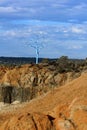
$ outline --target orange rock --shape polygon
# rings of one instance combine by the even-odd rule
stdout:
[[[49,92],[35,99],[34,99],[27,103],[23,106],[23,104],[21,104],[21,107],[18,106],[13,109],[14,108],[10,105],[7,109],[3,107],[3,112],[1,109],[0,114],[0,130],[12,130],[16,129],[23,130],[87,130],[87,73],[86,73],[84,74],[83,74],[78,78],[67,84],[58,88],[56,88]],[[33,76],[37,75],[37,67],[33,68],[31,70],[32,72],[34,68],[35,73],[33,73],[31,72]],[[22,73],[22,71],[20,71],[23,76],[25,71]],[[25,75],[24,79],[28,78]],[[26,72],[29,68],[27,66]],[[23,68],[22,66],[21,70]]]

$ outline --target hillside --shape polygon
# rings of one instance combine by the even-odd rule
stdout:
[[[1,103],[3,101],[6,103],[11,103],[17,100],[20,102],[23,102],[31,100],[31,99],[44,94],[45,93],[49,92],[48,91],[65,84],[76,78],[80,76],[82,72],[76,72],[72,71],[72,72],[59,73],[58,69],[53,67],[52,65],[48,66],[48,65],[39,64],[39,65],[26,64],[26,65],[17,66],[12,68],[11,67],[9,68],[1,67],[0,82],[0,99]]]
[[[2,111],[1,110],[0,119],[0,130],[13,130],[17,129],[24,130],[87,130],[87,99],[86,101],[87,95],[87,73],[84,73],[78,78],[65,85],[58,88],[56,88],[52,91],[51,91],[44,95],[32,100],[28,103],[25,104],[20,107],[13,110],[11,106],[10,105],[10,110],[8,109],[2,113]],[[8,113],[9,111],[9,115]]]

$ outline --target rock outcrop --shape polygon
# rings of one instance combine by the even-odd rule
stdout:
[[[3,126],[2,125],[0,129],[2,130],[6,130],[4,129],[9,130],[13,130],[17,129],[22,130],[54,130],[54,126],[51,124],[53,124],[51,120],[48,118],[50,117],[43,114],[37,113],[29,114],[31,113],[27,113],[23,115],[19,115],[18,117],[15,116],[10,119],[10,121],[6,121]]]
[[[23,107],[23,103],[22,106],[15,109],[10,105],[7,110],[6,107],[4,110],[0,112],[0,130],[13,130],[17,129],[24,130],[87,130],[87,88],[87,72],[86,74],[82,74],[80,77],[65,85],[61,87],[57,88],[56,88],[52,91],[51,91],[44,95],[32,100],[28,103],[26,103]]]
[[[2,68],[0,80],[0,101],[4,101],[6,103],[11,103],[17,100],[21,102],[29,101],[30,100],[38,96],[42,95],[47,92],[56,87],[58,87],[65,84],[78,77],[82,74],[80,73],[70,72],[66,73],[62,73],[60,74],[57,70],[57,69],[55,70],[47,66],[43,66],[42,64],[36,65],[28,64],[30,65],[25,65],[13,68],[5,68],[5,69],[4,73]]]

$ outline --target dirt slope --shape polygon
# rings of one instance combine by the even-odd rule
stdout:
[[[74,80],[66,85],[59,88],[57,88],[46,94],[45,95],[33,100],[28,103],[27,103],[22,107],[13,110],[10,106],[10,112],[8,113],[9,110],[0,114],[0,130],[87,130],[87,73],[84,74],[82,74],[82,76],[77,79]]]

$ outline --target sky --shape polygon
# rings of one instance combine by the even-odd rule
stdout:
[[[71,58],[86,58],[87,56],[87,0],[0,0],[0,56],[17,57],[35,57],[35,48],[31,47],[37,45],[35,44],[39,44],[40,48],[40,52],[39,56],[41,57],[48,58],[57,58],[65,55]]]

